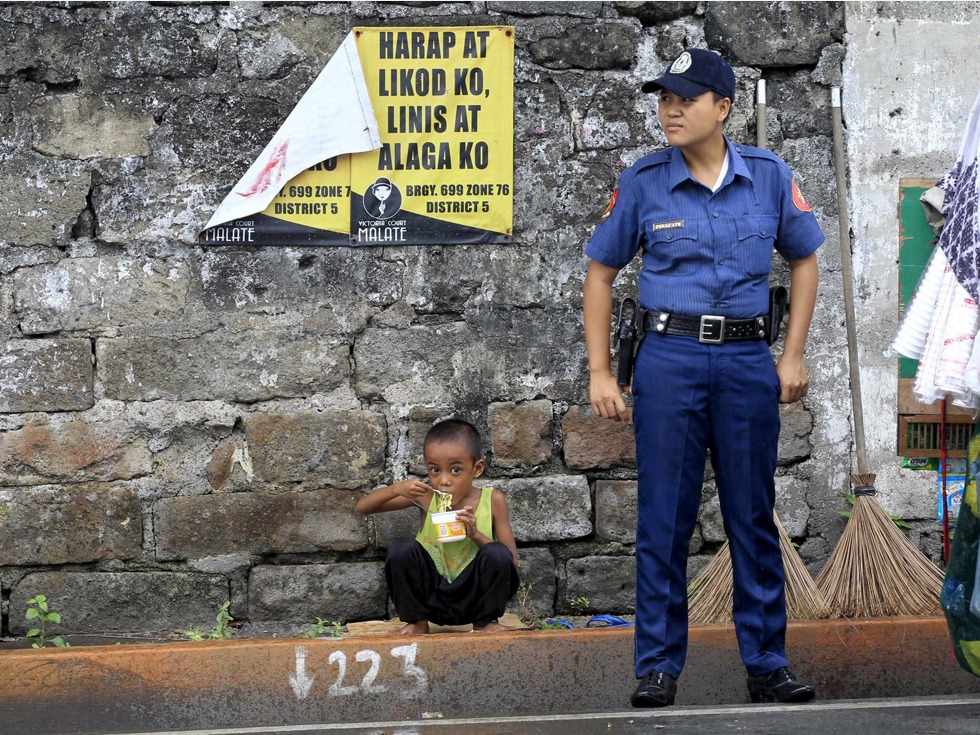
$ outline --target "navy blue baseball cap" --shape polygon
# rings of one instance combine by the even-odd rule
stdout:
[[[720,55],[705,49],[690,48],[685,50],[671,62],[661,77],[645,83],[641,88],[642,92],[654,92],[663,89],[683,97],[695,97],[710,91],[715,92],[735,102],[735,75],[733,69]]]

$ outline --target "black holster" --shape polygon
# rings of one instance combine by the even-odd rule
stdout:
[[[625,387],[631,384],[636,351],[643,334],[638,335],[638,330],[637,326],[640,310],[637,303],[633,298],[628,297],[623,299],[620,305],[617,330],[618,342],[618,357],[617,380],[618,385]]]
[[[771,287],[769,291],[768,330],[766,341],[770,346],[778,340],[784,316],[788,310],[789,304],[788,290],[783,286]]]

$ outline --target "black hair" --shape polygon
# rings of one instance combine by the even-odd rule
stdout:
[[[448,419],[437,423],[430,428],[426,435],[423,447],[427,447],[431,443],[457,443],[464,444],[468,449],[474,463],[483,458],[482,442],[478,430],[469,422],[459,419]]]

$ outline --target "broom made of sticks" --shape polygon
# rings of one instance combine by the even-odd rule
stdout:
[[[713,624],[731,622],[733,618],[733,574],[729,544],[727,540],[714,557],[688,585],[689,624]],[[773,518],[778,532],[785,576],[785,593],[787,618],[797,620],[825,619],[831,616],[830,607],[803,564],[787,533],[774,512]]]
[[[832,91],[834,154],[838,200],[839,226],[855,448],[858,473],[851,477],[855,497],[853,509],[842,536],[816,580],[816,584],[830,604],[835,617],[863,617],[940,614],[939,599],[943,584],[943,573],[901,531],[875,499],[875,474],[868,472],[855,324],[853,285],[843,141],[840,89],[835,87]]]

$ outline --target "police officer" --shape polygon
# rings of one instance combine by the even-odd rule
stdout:
[[[642,249],[639,291],[645,334],[637,354],[632,389],[638,477],[638,502],[635,669],[639,684],[630,701],[636,708],[672,705],[687,648],[687,564],[689,543],[697,518],[706,456],[710,449],[733,566],[735,628],[752,702],[796,702],[812,700],[816,692],[791,674],[785,654],[786,617],[782,560],[773,515],[779,422],[778,403],[794,402],[807,392],[808,379],[802,356],[817,292],[816,250],[825,240],[786,163],[768,151],[734,144],[721,132],[735,96],[734,70],[717,53],[688,48],[657,78],[641,88],[659,95],[658,117],[670,147],[644,157],[625,171],[585,251],[590,260],[584,286],[585,333],[590,365],[590,400],[596,416],[623,421],[631,420],[620,388],[610,368],[609,341],[613,281],[620,270]],[[765,339],[772,248],[790,263],[792,305],[783,353],[775,367]]]

